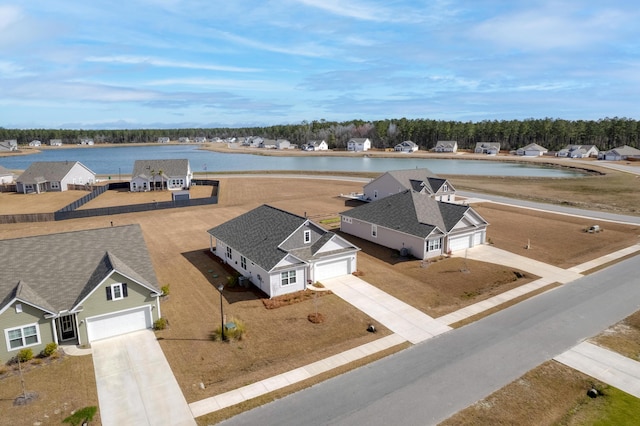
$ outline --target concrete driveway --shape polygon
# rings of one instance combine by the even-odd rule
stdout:
[[[100,416],[104,426],[135,425],[197,425],[192,414],[153,332],[149,330],[145,330],[92,343],[94,367],[98,393]]]

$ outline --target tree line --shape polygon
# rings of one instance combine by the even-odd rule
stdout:
[[[596,145],[601,151],[624,145],[640,148],[640,125],[637,120],[615,117],[596,120],[533,119],[517,120],[487,120],[471,122],[400,118],[371,121],[355,120],[340,122],[321,120],[307,121],[297,124],[285,124],[262,127],[109,130],[22,129],[10,129],[0,128],[0,140],[16,139],[21,146],[37,139],[47,144],[50,139],[60,139],[65,143],[79,143],[82,138],[91,138],[96,143],[144,143],[155,142],[161,137],[168,137],[173,141],[181,137],[206,137],[206,139],[257,136],[272,139],[286,139],[293,143],[301,145],[311,140],[325,140],[331,148],[344,149],[350,138],[369,138],[375,148],[390,148],[403,141],[410,140],[419,145],[421,149],[428,150],[434,147],[438,141],[445,140],[457,141],[459,149],[473,149],[478,142],[500,142],[502,150],[513,150],[531,143],[537,143],[552,151],[558,150],[570,144]]]

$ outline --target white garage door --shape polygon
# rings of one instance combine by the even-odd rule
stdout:
[[[470,244],[471,240],[470,235],[463,235],[465,236],[461,236],[450,238],[449,241],[449,250],[454,251],[466,249],[470,247]]]
[[[138,308],[92,317],[86,319],[88,338],[89,342],[107,338],[135,331],[151,328],[152,324],[151,311],[149,306]]]
[[[473,236],[473,245],[474,247],[483,243],[483,232],[475,232]]]
[[[321,281],[322,279],[326,279],[340,276],[350,274],[350,263],[349,259],[340,259],[332,262],[322,263],[316,264],[314,277],[316,281]]]

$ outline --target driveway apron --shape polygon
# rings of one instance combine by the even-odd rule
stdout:
[[[195,425],[196,423],[169,365],[152,330],[141,331],[99,341],[92,343],[94,366],[102,424],[106,426],[135,425]]]

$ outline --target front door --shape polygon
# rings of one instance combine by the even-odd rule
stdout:
[[[76,338],[76,333],[75,326],[74,315],[67,315],[59,317],[60,336],[62,341],[70,340]]]

